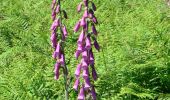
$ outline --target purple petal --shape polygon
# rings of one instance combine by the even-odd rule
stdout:
[[[98,22],[96,17],[94,15],[92,19],[95,24],[99,23]]]
[[[55,65],[55,71],[54,69],[55,75],[55,79],[58,80],[59,78],[59,73],[60,65],[61,64],[57,63]]]
[[[87,50],[86,50],[82,52],[82,58],[85,60],[89,59],[88,58]]]
[[[88,12],[87,8],[84,12],[83,17],[86,18],[88,17]]]
[[[74,28],[74,32],[77,32],[79,30],[80,26],[80,22],[81,21],[77,22]]]
[[[82,63],[82,68],[85,69],[89,66],[88,65],[87,61],[86,61],[83,59],[82,58],[81,65]]]
[[[77,43],[80,44],[82,44],[84,39],[85,34],[83,30],[79,36]]]
[[[61,54],[61,56],[59,60],[61,65],[64,66],[65,65],[64,54]]]
[[[60,9],[60,6],[58,4],[56,8],[56,13],[59,13]]]
[[[68,33],[66,28],[65,25],[62,29],[63,31],[64,39],[67,37]]]
[[[75,74],[75,75],[77,79],[80,75],[81,69],[81,64],[78,64],[76,69]]]
[[[53,31],[50,38],[51,39],[52,47],[55,48],[56,48],[57,41],[56,37],[56,33],[57,32]]]
[[[92,64],[94,64],[94,56],[92,50],[92,48],[89,53],[90,59],[89,63]]]
[[[51,27],[51,30],[56,30],[59,25],[59,18],[55,20],[54,21]]]
[[[78,91],[79,83],[80,85],[80,81],[81,80],[77,79],[76,80],[73,87],[76,91]]]
[[[56,57],[59,57],[60,55],[60,43],[58,41],[57,47],[55,51],[56,55]]]
[[[88,50],[92,49],[91,48],[91,41],[89,36],[87,36],[86,40],[86,44],[85,48]]]
[[[84,87],[86,90],[90,88],[90,86],[91,86],[89,77],[85,79],[85,86]]]
[[[85,100],[84,89],[84,85],[80,90],[78,97],[78,100]]]
[[[82,53],[76,50],[75,55],[75,56],[77,60],[80,55]]]
[[[81,20],[80,24],[81,26],[85,26],[86,24],[86,19],[83,17]]]
[[[89,71],[88,67],[85,69],[83,69],[83,78],[85,79],[89,77]]]
[[[77,8],[77,11],[80,12],[82,7],[82,3],[80,3]]]

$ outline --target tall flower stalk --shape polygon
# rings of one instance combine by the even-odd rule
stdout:
[[[65,87],[65,100],[68,100],[69,93],[68,92],[68,80],[67,82],[68,76],[67,78],[68,74],[68,71],[65,60],[64,45],[64,43],[66,39],[68,34],[67,31],[66,27],[62,22],[63,19],[68,17],[67,16],[67,15],[65,11],[61,9],[61,4],[60,0],[53,0],[52,3],[52,7],[51,5],[52,11],[52,18],[53,22],[51,26],[51,41],[53,49],[54,50],[53,53],[52,57],[56,60],[56,63],[54,69],[55,77],[53,77],[57,80],[59,79],[60,73],[60,68],[64,69],[63,70]]]
[[[88,0],[82,0],[82,2],[80,2],[77,8],[77,11],[80,12],[84,6],[84,12],[82,17],[76,24],[74,28],[74,32],[81,32],[77,41],[77,49],[75,53],[75,55],[76,59],[80,59],[80,63],[77,66],[75,73],[76,80],[73,87],[77,92],[79,89],[78,100],[85,100],[88,94],[94,100],[96,100],[96,94],[94,86],[94,84],[92,84],[92,79],[90,79],[90,76],[92,76],[93,80],[97,80],[97,74],[94,66],[95,64],[95,62],[92,47],[96,48],[99,52],[100,48],[100,47],[97,41],[97,37],[98,33],[95,26],[98,23],[96,18],[94,14],[94,11],[96,11],[96,7],[94,3],[92,1]]]

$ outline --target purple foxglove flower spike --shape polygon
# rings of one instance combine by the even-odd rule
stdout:
[[[86,39],[86,44],[85,48],[88,50],[92,49],[91,48],[91,41],[89,36],[87,36]]]
[[[92,43],[91,39],[93,35],[92,34],[96,35],[93,37],[96,38],[97,36],[97,31],[95,27],[95,24],[97,24],[97,20],[94,14],[94,12],[96,9],[96,7],[92,1],[88,0],[83,0],[85,7],[84,13],[82,17],[78,22],[74,28],[74,32],[78,32],[81,26],[82,31],[77,41],[77,46],[78,46],[75,54],[76,58],[81,57],[81,63],[82,76],[84,80],[82,83],[83,85],[78,96],[78,100],[84,100],[85,98],[84,91],[82,94],[82,89],[84,89],[88,92],[87,93],[89,92],[91,87],[93,88],[90,82],[91,81],[90,78],[89,70],[89,66],[91,66],[92,70],[92,77],[95,81],[97,79],[97,75],[96,71],[94,67],[95,62],[94,61],[94,56],[92,50]],[[95,39],[93,44],[96,49],[99,50],[100,48],[98,43],[96,39]],[[92,91],[91,89],[92,98],[95,100],[96,100],[96,96],[94,88]],[[79,73],[76,76],[76,78],[80,79],[80,71],[77,71],[77,68],[75,73]],[[82,5],[79,4],[79,7],[78,5],[77,10],[78,12],[82,10],[81,9]],[[88,5],[90,1],[92,4],[90,9]],[[75,89],[77,89],[77,85],[76,84]],[[91,27],[91,30],[88,28]],[[91,22],[91,26],[89,25]],[[82,56],[79,55],[82,54]],[[93,32],[90,32],[91,31]]]
[[[81,64],[78,64],[76,69],[75,74],[76,78],[79,78],[81,70]]]
[[[81,80],[77,79],[76,80],[73,87],[76,91],[78,91],[78,87],[80,83],[80,81]]]
[[[80,12],[82,7],[82,3],[80,3],[77,8],[77,11]]]
[[[74,32],[77,32],[79,30],[80,26],[80,22],[81,21],[77,22],[74,28]]]
[[[84,87],[83,85],[82,88],[81,88],[78,96],[78,100],[85,100],[85,97],[84,90],[85,92]]]

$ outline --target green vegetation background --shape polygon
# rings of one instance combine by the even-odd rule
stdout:
[[[99,21],[97,28],[99,32],[98,40],[101,46],[101,50],[98,54],[96,50],[95,52],[96,69],[98,73],[99,79],[95,82],[98,100],[170,100],[170,9],[164,0],[94,0],[97,7],[96,15]],[[49,29],[51,24],[51,8],[50,10],[51,0],[0,0],[0,100],[63,100],[64,92],[63,78],[61,74],[59,82],[54,80],[53,70],[53,66],[55,62],[51,57],[52,51],[50,44],[50,33]],[[76,7],[81,0],[63,0],[63,3],[62,7],[67,11],[69,19],[65,21],[69,30],[69,35],[66,46],[67,61],[70,61],[68,68],[70,73],[69,76],[74,78],[74,72],[77,62],[73,56],[76,46],[76,40],[79,33],[73,33],[72,29],[81,15],[76,12]],[[72,89],[70,89],[70,100],[76,100],[77,93]],[[71,86],[72,88],[73,80]]]

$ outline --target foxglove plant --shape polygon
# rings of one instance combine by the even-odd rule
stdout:
[[[100,48],[100,47],[97,41],[97,37],[98,33],[96,29],[95,24],[97,24],[98,23],[96,18],[94,14],[94,11],[96,11],[96,7],[94,3],[92,1],[86,0],[82,0],[82,2],[80,2],[77,8],[78,13],[79,12],[81,11],[83,6],[84,6],[84,13],[82,17],[76,24],[74,28],[74,32],[78,32],[80,29],[80,28],[82,29],[78,39],[77,42],[77,49],[75,53],[76,60],[77,59],[79,59],[81,54],[81,60],[79,65],[78,63],[75,73],[76,80],[73,87],[77,92],[80,86],[80,91],[78,96],[78,100],[84,100],[87,94],[90,93],[93,100],[96,100],[96,94],[94,86],[91,81],[93,80],[90,80],[90,74],[94,80],[97,80],[97,74],[94,66],[95,62],[94,61],[94,57],[92,47],[93,45],[99,52]],[[82,82],[79,81],[81,81],[81,77],[79,76],[82,76]],[[91,67],[91,74],[89,73]],[[91,4],[91,6],[88,5]],[[81,73],[82,71],[82,75]]]
[[[67,80],[68,72],[67,67],[65,62],[64,45],[65,39],[66,39],[68,34],[67,31],[67,30],[64,24],[62,23],[63,17],[66,18],[67,18],[67,15],[65,11],[61,9],[61,5],[60,0],[53,0],[52,3],[52,7],[51,5],[52,11],[52,18],[53,22],[51,26],[51,39],[50,37],[52,45],[52,46],[54,50],[52,57],[56,60],[56,63],[54,68],[55,78],[57,81],[59,78],[60,72],[60,68],[64,69],[63,70],[64,77],[65,83],[65,94],[66,100],[68,100],[68,84]]]

